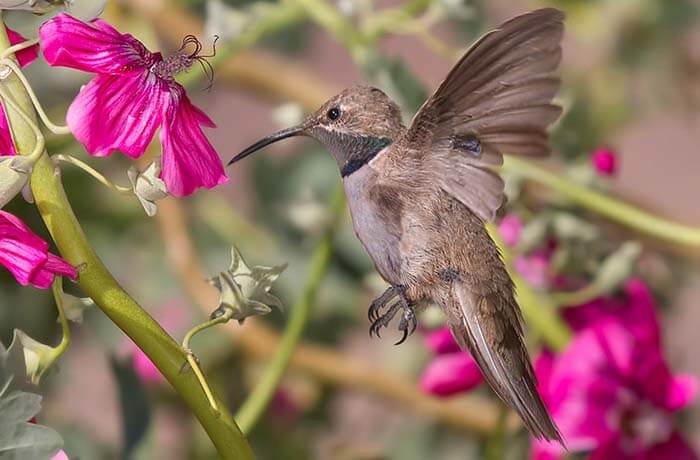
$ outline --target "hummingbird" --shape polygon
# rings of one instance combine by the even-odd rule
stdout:
[[[378,88],[357,85],[336,95],[298,125],[273,134],[244,149],[230,161],[229,165],[272,143],[293,136],[309,136],[324,144],[338,163],[355,231],[389,288],[369,306],[370,335],[379,333],[398,313],[402,342],[416,329],[416,313],[434,303],[444,310],[452,334],[463,350],[471,352],[490,387],[509,406],[517,412],[535,438],[564,442],[537,391],[535,374],[523,338],[523,320],[511,280],[498,249],[484,225],[495,219],[504,202],[504,182],[494,169],[503,163],[503,153],[536,158],[550,154],[547,129],[560,115],[562,109],[551,102],[560,87],[556,71],[560,62],[564,14],[555,8],[543,8],[512,18],[480,38],[471,46],[417,112],[408,127],[403,125],[400,107]]]

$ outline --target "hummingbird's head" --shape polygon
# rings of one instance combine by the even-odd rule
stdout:
[[[366,86],[356,86],[347,89],[327,101],[314,113],[310,115],[299,125],[282,130],[258,141],[241,152],[230,161],[229,165],[276,141],[290,137],[303,135],[313,137],[324,145],[334,156],[344,176],[356,170],[395,140],[405,129],[402,123],[400,109],[385,93],[378,89]]]

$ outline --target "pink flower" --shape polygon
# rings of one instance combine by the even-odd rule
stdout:
[[[557,357],[546,351],[537,359],[535,367],[542,395],[567,444],[568,449],[573,452],[593,451],[590,458],[599,459],[696,459],[696,455],[674,427],[673,413],[687,406],[697,394],[697,380],[689,375],[672,375],[658,347],[648,341],[639,339],[619,319],[602,320],[579,332],[567,348]],[[532,457],[537,460],[562,459],[564,452],[559,444],[533,441]]]
[[[520,256],[515,259],[513,265],[516,271],[532,286],[539,289],[544,288],[549,285],[550,280],[549,273],[549,259],[544,253],[536,252],[526,256]]]
[[[43,24],[39,33],[43,54],[50,65],[67,67],[98,74],[80,92],[68,110],[67,123],[74,135],[93,156],[106,156],[117,150],[133,158],[141,157],[159,127],[163,153],[161,177],[170,193],[176,196],[190,195],[199,187],[211,188],[227,181],[219,156],[202,131],[200,124],[212,128],[214,124],[205,114],[191,103],[183,87],[173,79],[177,73],[189,69],[196,61],[208,66],[199,53],[202,46],[191,35],[185,39],[182,46],[195,45],[195,51],[189,55],[181,51],[167,58],[147,50],[143,44],[129,34],[122,34],[104,21],[98,19],[86,24],[65,13],[61,13]]]
[[[126,337],[121,347],[121,352],[126,358],[131,360],[131,363],[135,372],[142,382],[148,385],[155,385],[165,383],[165,378],[148,356],[129,339]],[[190,320],[190,318],[185,307],[177,301],[173,301],[165,304],[153,312],[153,316],[166,331],[172,335],[178,335],[185,329]]]
[[[563,312],[564,317],[574,330],[579,331],[604,321],[616,319],[624,323],[626,327],[638,340],[647,342],[656,347],[661,347],[660,330],[656,314],[657,306],[648,287],[642,279],[632,278],[626,282],[622,296],[599,298],[579,306],[566,308]]]
[[[30,230],[21,220],[9,213],[0,210],[0,264],[6,267],[21,285],[30,285],[43,289],[49,288],[55,276],[66,276],[72,279],[77,279],[76,269],[60,258],[48,252],[49,245]]]
[[[144,383],[152,385],[157,384],[164,383],[165,379],[159,370],[142,350],[134,346],[135,350],[132,359],[132,365],[136,374],[137,374]]]
[[[516,214],[508,214],[502,218],[498,226],[498,233],[506,245],[512,247],[517,245],[523,229],[523,222]]]
[[[448,396],[453,394],[470,390],[483,382],[483,377],[476,362],[468,352],[463,352],[453,338],[449,328],[445,327],[429,333],[426,337],[426,345],[438,354],[430,363],[423,372],[420,381],[420,386],[425,392],[439,396]]]
[[[16,155],[16,152],[8,121],[2,106],[0,104],[0,156],[12,155]],[[36,59],[38,52],[38,46],[32,46],[32,47],[19,51],[16,55],[18,62],[21,67],[27,66]],[[9,40],[12,45],[18,44],[27,40],[18,33],[8,28],[7,33]]]
[[[52,460],[69,460],[69,458],[66,454],[64,450],[61,450],[50,459]]]
[[[591,159],[592,163],[597,173],[601,175],[610,176],[614,175],[617,170],[617,157],[615,152],[611,149],[607,147],[601,147],[592,152]]]

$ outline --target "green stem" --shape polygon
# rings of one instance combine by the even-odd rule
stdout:
[[[615,198],[575,183],[565,175],[553,173],[531,162],[507,155],[501,170],[514,173],[545,186],[586,208],[641,233],[666,240],[694,247],[700,247],[700,228],[688,226],[667,220],[642,210]]]
[[[62,355],[63,355],[70,345],[71,341],[71,333],[67,318],[66,318],[63,302],[62,277],[56,277],[52,285],[52,291],[57,309],[62,332],[62,337],[60,343],[54,348],[48,356],[39,373],[36,377],[35,383],[37,384],[43,376]]]
[[[241,407],[236,415],[236,419],[244,433],[249,433],[265,410],[268,405],[288,366],[295,347],[299,341],[316,299],[322,281],[332,259],[332,250],[335,231],[345,208],[344,190],[339,186],[335,192],[330,205],[331,222],[322,238],[318,242],[313,254],[307,284],[303,293],[291,309],[291,313],[278,348],[263,376]]]
[[[199,365],[197,358],[190,348],[190,342],[194,335],[214,326],[228,322],[231,318],[232,314],[232,310],[228,310],[223,315],[200,324],[191,329],[183,338],[182,347],[187,355],[187,362],[192,369],[208,399],[211,406],[214,411],[219,412],[219,408],[214,396]]]
[[[133,188],[116,185],[99,172],[84,162],[70,155],[60,154],[55,154],[50,157],[55,163],[60,162],[68,163],[78,167],[104,185],[109,188],[121,194],[128,195],[134,195]]]
[[[213,411],[195,376],[191,373],[180,374],[183,363],[187,361],[187,356],[181,348],[144,309],[122,289],[91,247],[70,205],[58,175],[54,174],[54,165],[45,153],[36,164],[31,179],[32,190],[40,213],[62,256],[73,265],[82,267],[78,283],[81,288],[117,326],[121,328],[154,363],[183,399],[199,420],[218,450],[220,456],[225,459],[252,459],[250,447],[228,412],[223,409],[218,415]],[[17,111],[11,108],[6,113],[19,153],[25,155],[35,147],[37,143],[33,128],[37,126],[31,100],[22,83],[14,74],[0,82],[0,86],[19,107],[23,112],[32,114],[32,123],[27,123]],[[0,21],[0,54],[10,46],[4,24]]]
[[[35,109],[46,127],[55,134],[59,135],[72,134],[68,126],[62,126],[54,124],[49,118],[32,88],[19,66],[10,59],[5,58],[5,59],[0,60],[0,64],[8,66],[12,70],[22,83],[31,99]]]
[[[560,308],[583,305],[606,294],[606,290],[604,286],[601,286],[594,282],[593,282],[578,290],[570,292],[550,292],[549,297],[556,306]]]

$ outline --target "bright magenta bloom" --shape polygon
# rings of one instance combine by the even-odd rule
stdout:
[[[625,459],[696,459],[696,455],[674,427],[673,413],[688,405],[697,394],[697,380],[692,376],[672,374],[662,354],[659,325],[655,313],[655,303],[646,285],[640,279],[631,279],[626,283],[624,299],[598,299],[585,305],[568,309],[564,315],[577,334],[572,343],[558,356],[546,351],[538,358],[535,365],[541,392],[571,451],[592,451],[590,458],[600,460]],[[559,445],[533,440],[532,457],[537,460],[558,460],[564,456]]]
[[[6,115],[2,106],[0,104],[0,156],[17,155]],[[19,51],[16,55],[19,65],[23,67],[28,65],[35,60],[38,54],[38,46],[32,46],[32,47]],[[26,39],[18,33],[8,28],[6,28],[9,40],[12,45],[24,42]]]
[[[87,24],[63,12],[43,24],[40,29],[40,40],[43,54],[50,65],[67,67],[98,74],[80,92],[68,110],[67,123],[74,135],[93,156],[106,156],[117,150],[133,158],[141,157],[159,127],[163,153],[161,177],[170,193],[176,196],[189,195],[199,187],[211,188],[227,181],[219,156],[203,133],[200,125],[215,128],[214,123],[189,100],[183,87],[173,79],[176,74],[190,68],[194,62],[203,59],[197,54],[202,47],[190,37],[183,44],[195,44],[197,50],[190,54],[179,52],[167,58],[147,50],[143,44],[129,34],[121,34],[109,24],[99,19]]]
[[[592,152],[591,159],[592,163],[596,171],[601,175],[612,176],[617,172],[617,155],[613,150],[607,147],[601,147]]]
[[[420,380],[420,386],[425,392],[440,396],[448,396],[453,394],[470,390],[483,382],[483,377],[476,362],[468,352],[461,351],[448,328],[444,327],[430,333],[426,336],[426,343],[437,355],[424,370]]]
[[[62,259],[48,252],[49,245],[30,230],[21,220],[9,213],[0,210],[0,264],[6,267],[22,285],[32,285],[38,288],[46,289],[50,286],[56,275],[68,277],[72,279],[77,279],[76,269]]]

